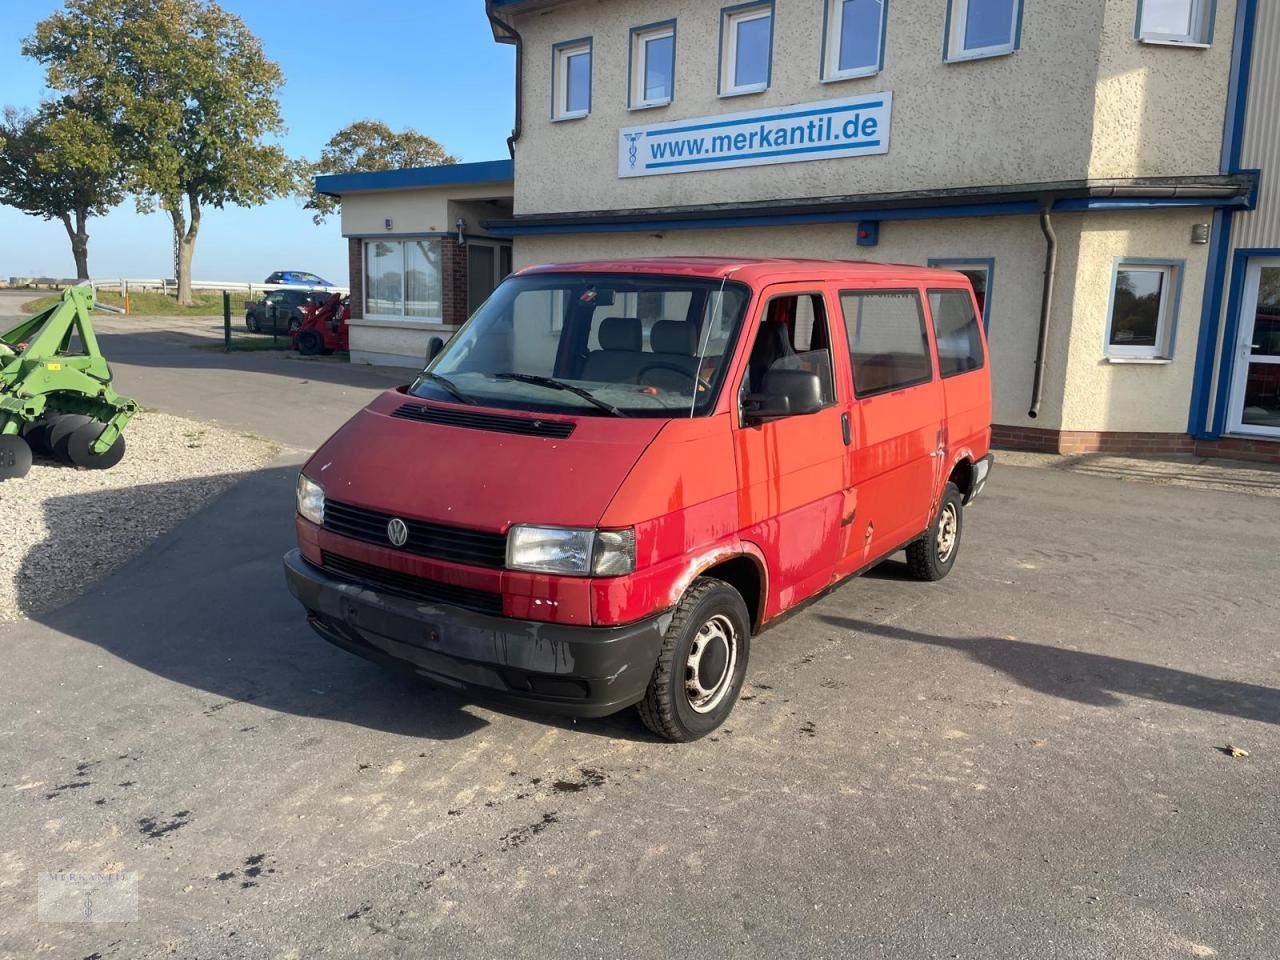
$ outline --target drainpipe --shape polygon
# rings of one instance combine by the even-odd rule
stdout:
[[[1046,241],[1046,250],[1037,349],[1036,353],[1031,405],[1027,415],[1033,419],[1037,418],[1042,398],[1044,370],[1056,270],[1057,242],[1050,216],[1052,201],[1045,200],[1042,205],[1040,213],[1040,225]]]
[[[515,158],[515,144],[522,134],[522,82],[523,60],[523,41],[519,32],[498,17],[493,8],[492,0],[486,0],[486,14],[495,32],[501,32],[502,36],[495,36],[496,42],[513,44],[515,48],[515,71],[514,124],[512,133],[506,140],[511,159]]]

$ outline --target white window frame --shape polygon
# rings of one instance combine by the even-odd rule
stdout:
[[[843,70],[839,68],[843,30],[844,0],[826,0],[824,15],[824,25],[825,45],[822,76],[822,82],[832,82],[875,75],[884,69],[884,48],[887,17],[888,0],[880,0],[881,12],[877,40],[878,53],[876,62],[871,65]]]
[[[588,116],[591,111],[594,61],[592,39],[588,37],[559,43],[553,46],[552,82],[553,94],[553,120],[558,121],[578,119]],[[587,93],[587,105],[585,109],[577,110],[570,110],[568,104],[569,89],[568,78],[568,62],[570,58],[585,54],[588,58]]]
[[[720,79],[719,95],[723,97],[736,96],[761,92],[767,90],[771,84],[773,43],[776,25],[773,0],[753,1],[721,9]],[[770,43],[765,69],[766,80],[762,83],[738,85],[734,84],[737,62],[737,37],[740,26],[744,23],[766,18],[770,20]]]
[[[630,72],[628,107],[633,111],[669,105],[674,99],[675,85],[675,63],[676,21],[672,19],[658,23],[635,27],[631,31]],[[645,82],[647,74],[648,42],[668,38],[672,41],[672,59],[669,97],[650,99],[645,98]]]
[[[1010,41],[1006,43],[971,49],[965,49],[964,42],[970,0],[948,0],[948,34],[946,38],[945,62],[959,62],[1008,55],[1016,51],[1020,43],[1020,27],[1024,0],[1013,0],[1011,7]]]
[[[1210,47],[1212,38],[1212,22],[1216,12],[1216,0],[1187,0],[1190,7],[1189,14],[1191,32],[1184,34],[1169,34],[1143,30],[1144,0],[1138,0],[1137,19],[1135,27],[1135,35],[1139,41],[1144,43],[1201,48]]]
[[[443,311],[444,267],[443,260],[443,243],[450,242],[449,235],[427,234],[380,236],[365,238],[363,242],[362,284],[363,304],[362,316],[367,320],[389,321],[429,327],[444,326]],[[422,316],[407,314],[407,272],[405,268],[408,244],[423,240],[436,241],[440,246],[441,261],[437,269],[435,294],[439,310],[438,314]],[[395,314],[371,312],[370,304],[369,248],[375,243],[390,243],[400,246],[400,312]]]
[[[1104,339],[1104,355],[1110,362],[1146,362],[1167,363],[1172,359],[1176,322],[1181,293],[1181,282],[1184,262],[1175,260],[1155,260],[1135,258],[1118,258],[1113,265]],[[1163,274],[1155,340],[1153,345],[1129,346],[1112,344],[1112,337],[1118,279],[1121,271],[1146,272],[1158,272]]]

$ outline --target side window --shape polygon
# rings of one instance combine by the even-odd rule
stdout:
[[[754,393],[762,392],[766,375],[771,370],[804,370],[819,375],[824,405],[834,403],[835,397],[829,328],[823,297],[819,294],[799,294],[774,297],[769,301],[748,362],[747,390]]]
[[[591,96],[592,38],[583,39],[555,44],[553,48],[552,80],[553,96],[553,120],[568,120],[587,116],[590,112]]]
[[[931,313],[934,325],[940,373],[943,378],[979,369],[983,366],[982,342],[978,327],[978,320],[968,291],[956,289],[941,289],[928,292]]]
[[[867,291],[843,291],[840,296],[853,372],[855,395],[860,398],[931,381],[933,374],[924,315],[919,294],[917,290],[871,290]]]

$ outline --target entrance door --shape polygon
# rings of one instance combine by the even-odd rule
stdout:
[[[467,250],[468,260],[468,315],[474,312],[488,297],[496,287],[512,270],[511,246],[469,241]]]
[[[1241,335],[1236,347],[1238,351],[1228,429],[1232,432],[1280,438],[1280,258],[1251,258],[1248,262],[1241,308],[1240,327]]]

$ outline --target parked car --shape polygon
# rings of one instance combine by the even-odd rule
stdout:
[[[725,721],[744,684],[752,636],[782,612],[901,550],[915,579],[939,580],[953,569],[961,543],[966,505],[982,492],[990,470],[991,387],[985,340],[971,283],[959,272],[875,263],[689,258],[531,266],[504,281],[411,385],[388,390],[348,421],[304,466],[297,485],[296,548],[283,560],[288,584],[319,636],[351,652],[458,687],[580,716],[602,716],[636,704],[644,723],[658,735],[681,742],[705,735]]]
[[[249,331],[256,333],[276,331],[280,333],[292,333],[300,328],[305,318],[302,308],[306,305],[323,303],[329,297],[325,292],[300,290],[278,290],[267,294],[259,301],[249,303],[246,307],[245,323]]]
[[[326,287],[332,287],[334,284],[312,273],[301,271],[286,270],[273,272],[263,283],[270,284],[289,284]]]

